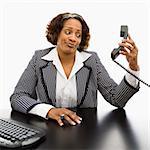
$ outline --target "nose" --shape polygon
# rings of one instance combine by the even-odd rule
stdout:
[[[77,41],[77,39],[75,35],[76,34],[71,34],[69,38],[70,41],[75,42]]]

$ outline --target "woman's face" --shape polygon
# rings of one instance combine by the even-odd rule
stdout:
[[[62,53],[67,54],[74,54],[81,41],[82,35],[82,27],[81,23],[77,19],[71,18],[64,22],[64,25],[58,37],[57,44],[57,50]]]

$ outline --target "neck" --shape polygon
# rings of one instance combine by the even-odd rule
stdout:
[[[58,50],[58,55],[60,60],[62,64],[74,64],[75,60],[75,53],[70,54],[66,54],[59,51]]]

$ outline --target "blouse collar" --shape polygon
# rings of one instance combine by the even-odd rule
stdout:
[[[56,47],[52,49],[49,53],[42,57],[42,59],[49,61],[52,61],[55,66],[56,66],[58,72],[59,71],[62,75],[63,77],[67,79],[67,78],[64,72],[62,65],[58,56],[58,53]],[[83,66],[83,62],[87,60],[87,59],[92,55],[83,51],[82,52],[76,51],[76,53],[75,62],[70,75],[69,78],[69,79],[74,75],[75,75],[76,72],[80,70],[80,68],[84,67]]]

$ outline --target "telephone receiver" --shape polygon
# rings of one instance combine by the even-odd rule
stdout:
[[[122,38],[127,39],[128,35],[128,26],[126,25],[121,25],[120,33],[120,37],[124,37]],[[111,53],[111,57],[113,60],[117,58],[120,53],[118,52],[124,47],[120,46],[118,48],[114,48],[114,49]]]
[[[114,62],[126,71],[133,76],[138,80],[147,86],[150,87],[150,84],[147,83],[135,75],[123,66],[118,62],[115,60],[119,55],[120,54],[119,51],[124,47],[120,46],[118,48],[114,48],[112,52],[111,53],[111,57]],[[127,39],[128,35],[128,26],[126,25],[121,25],[120,36],[120,37],[124,37],[122,38]]]

